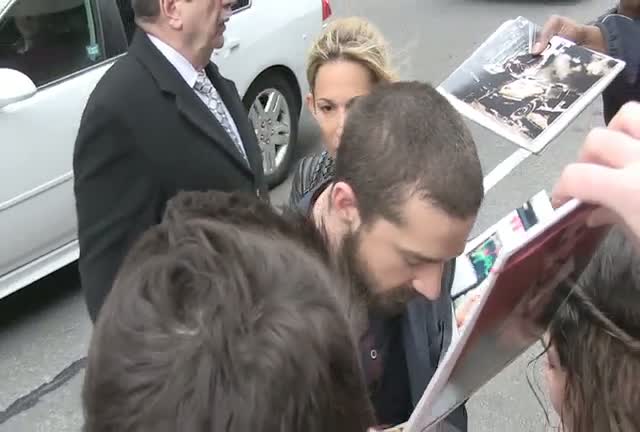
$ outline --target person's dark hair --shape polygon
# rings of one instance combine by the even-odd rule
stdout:
[[[400,223],[402,218],[399,211],[411,195],[417,194],[453,216],[460,218],[476,216],[484,195],[482,172],[475,144],[467,127],[453,106],[429,84],[417,82],[397,82],[378,85],[370,94],[359,98],[349,112],[336,157],[335,182],[345,182],[351,186],[357,198],[361,218],[366,221],[380,217]]]
[[[279,234],[298,241],[320,257],[324,261],[330,261],[330,251],[324,235],[309,218],[289,207],[283,207],[279,212],[270,204],[251,195],[238,192],[230,193],[215,191],[181,191],[169,200],[164,211],[163,221],[172,221],[194,217],[210,219],[232,224],[240,227],[255,228]]]
[[[186,218],[203,218],[228,223],[245,228],[254,228],[281,235],[296,241],[317,257],[336,272],[336,277],[340,277],[351,284],[354,275],[342,257],[332,254],[326,232],[303,213],[284,205],[279,212],[270,204],[251,195],[238,192],[228,193],[217,191],[181,191],[168,201],[163,217],[163,221],[174,221]],[[353,290],[335,290],[340,299],[340,304],[344,307],[351,325],[358,332],[365,327],[366,314],[360,297],[354,294]]]
[[[170,219],[147,231],[127,256],[96,325],[90,348],[83,395],[87,432],[111,432],[171,431],[210,432],[361,431],[373,423],[372,411],[357,354],[356,343],[345,314],[334,293],[339,283],[325,264],[293,238],[254,226],[246,226],[194,217],[181,217],[174,211]]]
[[[560,415],[565,430],[576,432],[612,432],[640,430],[640,258],[631,241],[619,230],[611,233],[591,262],[552,321],[549,331],[549,342],[557,351],[561,367],[566,375],[563,409]]]
[[[135,18],[143,20],[147,20],[156,18],[160,13],[160,0],[131,0],[131,4],[134,14]]]

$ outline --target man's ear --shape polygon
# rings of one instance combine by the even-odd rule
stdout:
[[[357,199],[351,186],[344,182],[336,182],[332,187],[330,197],[330,210],[346,225],[353,229],[357,229],[360,226],[361,222],[358,206]]]
[[[183,25],[182,20],[182,16],[181,12],[182,0],[160,0],[160,15],[163,15],[166,19],[168,24],[172,29],[177,30],[181,30]]]

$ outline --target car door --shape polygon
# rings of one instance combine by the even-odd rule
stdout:
[[[105,50],[105,41],[96,0],[12,0],[0,18],[0,68],[11,68],[26,74],[37,87],[36,93],[31,97],[0,108],[0,235],[2,246],[0,250],[0,277],[40,258],[55,255],[56,251],[67,251],[61,258],[69,262],[77,258],[76,220],[73,190],[72,153],[78,127],[85,104],[92,89],[113,61]]]
[[[306,93],[305,64],[307,52],[311,42],[320,31],[323,21],[321,0],[297,0],[293,2],[286,0],[238,0],[234,6],[234,12],[228,24],[222,49],[215,51],[212,59],[219,67],[223,75],[234,81],[247,109],[262,151],[264,172],[268,184],[273,187],[283,181],[288,174],[297,142],[298,123],[303,93]]]
[[[292,2],[285,0],[238,0],[234,6],[234,13],[229,21],[225,35],[225,43],[223,48],[214,52],[212,60],[217,64],[224,75],[235,82],[239,92],[242,97],[260,73],[271,68],[281,66],[292,71],[306,94],[305,63],[310,44],[320,32],[322,24],[321,0],[299,0]]]

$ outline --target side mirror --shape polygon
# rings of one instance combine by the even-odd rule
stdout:
[[[24,74],[16,70],[3,68],[0,68],[0,109],[1,109],[10,104],[28,99],[36,93],[37,89],[32,80]]]

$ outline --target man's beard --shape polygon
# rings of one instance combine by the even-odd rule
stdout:
[[[338,248],[336,255],[336,263],[342,274],[350,285],[354,300],[366,306],[368,310],[388,315],[396,315],[404,311],[407,303],[418,295],[410,285],[387,288],[381,286],[374,278],[369,266],[362,258],[359,252],[361,248],[361,228],[355,231],[346,234]]]

